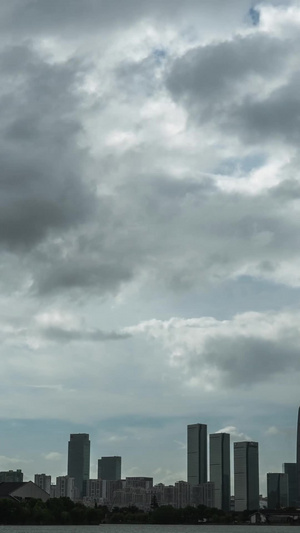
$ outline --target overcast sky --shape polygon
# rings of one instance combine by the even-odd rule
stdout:
[[[69,433],[88,432],[92,443],[91,477],[96,477],[96,460],[103,455],[122,455],[124,475],[152,475],[155,482],[173,483],[186,477],[186,424],[207,423],[209,432],[229,430],[233,440],[252,439],[260,443],[261,492],[265,493],[266,471],[281,471],[282,462],[295,462],[296,415],[299,403],[300,265],[300,186],[299,163],[300,121],[300,6],[298,1],[208,0],[2,0],[0,4],[0,186],[0,298],[1,371],[0,406],[0,470],[22,468],[27,480],[40,471],[54,476],[66,474]]]

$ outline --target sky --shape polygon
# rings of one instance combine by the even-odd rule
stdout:
[[[98,457],[109,455],[122,455],[122,476],[154,476],[154,482],[172,483],[186,478],[186,425],[206,422],[209,432],[230,431],[233,440],[259,441],[261,493],[266,494],[266,472],[281,472],[282,463],[295,461],[296,420],[299,403],[300,345],[300,177],[299,173],[300,107],[300,5],[298,1],[200,0],[5,0],[0,3],[0,187],[0,319],[2,384],[0,390],[0,470],[22,468],[26,481],[42,471],[55,477],[66,474],[69,433],[89,432],[91,440],[91,477],[96,477]]]

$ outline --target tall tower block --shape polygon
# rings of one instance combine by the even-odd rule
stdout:
[[[194,424],[187,426],[187,481],[192,485],[202,484],[207,482],[207,424]]]
[[[75,478],[75,486],[80,497],[85,496],[85,482],[89,479],[90,469],[90,445],[89,434],[82,433],[78,434],[71,434],[69,443],[68,444],[68,476]]]
[[[245,441],[246,442],[234,442],[234,481],[235,503],[235,511],[239,512],[246,510],[257,510],[259,507],[259,477],[258,454],[258,443]]]
[[[230,434],[226,433],[217,433],[215,434],[211,434],[209,439],[210,445],[210,481],[215,483],[215,507],[226,511],[230,511]]]

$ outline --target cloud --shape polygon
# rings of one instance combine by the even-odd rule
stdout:
[[[76,90],[80,75],[81,67],[75,60],[61,65],[52,64],[28,46],[16,46],[3,49],[0,55],[2,77],[2,89],[0,99],[1,125],[0,131],[1,145],[0,155],[1,165],[0,246],[10,249],[20,248],[28,250],[49,236],[58,235],[90,217],[95,208],[95,201],[92,187],[82,177],[85,154],[78,141],[81,125],[76,116],[78,101]]]
[[[242,106],[233,106],[230,120],[225,121],[231,130],[239,131],[244,138],[245,142],[262,143],[272,142],[276,143],[280,142],[294,146],[299,142],[299,131],[298,127],[299,117],[299,94],[297,89],[299,85],[299,77],[298,73],[287,78],[281,87],[274,89],[268,97],[259,99],[255,98],[250,98],[243,102]]]
[[[73,432],[84,430],[122,438],[122,454],[129,456],[128,471],[137,464],[137,454],[143,441],[140,471],[156,472],[170,481],[184,477],[186,458],[178,443],[184,442],[186,425],[194,420],[206,421],[214,429],[226,426],[238,438],[252,438],[267,443],[266,428],[278,427],[279,415],[288,429],[295,426],[293,409],[299,398],[299,175],[298,88],[299,8],[295,3],[232,1],[225,2],[121,0],[89,0],[59,1],[13,0],[0,3],[1,47],[0,144],[0,262],[1,418],[22,420],[34,446],[43,439],[42,449],[64,454],[67,434],[60,447],[57,428]],[[13,450],[20,437],[7,440],[6,458]],[[282,448],[294,458],[292,439],[287,439]],[[105,441],[106,453],[119,442]],[[284,427],[277,438],[284,439]],[[275,459],[281,465],[280,450]]]
[[[5,251],[3,265],[3,287],[11,290],[19,263],[15,255],[21,253],[23,269],[18,277],[21,290],[38,298],[54,298],[64,293],[76,298],[95,293],[107,297],[115,296],[134,283],[164,287],[173,292],[217,284],[246,275],[297,286],[299,282],[295,242],[299,233],[297,216],[288,208],[298,184],[295,174],[297,158],[275,164],[263,153],[266,164],[253,173],[242,175],[237,171],[225,176],[215,168],[199,172],[199,156],[203,162],[208,150],[205,141],[214,146],[212,158],[216,167],[227,166],[220,148],[222,127],[216,120],[229,120],[225,141],[231,131],[240,130],[248,106],[266,104],[265,108],[278,98],[288,99],[282,78],[288,71],[287,85],[293,89],[293,51],[285,40],[266,32],[252,31],[224,41],[203,43],[176,59],[169,73],[172,54],[166,54],[159,80],[149,89],[149,79],[153,80],[157,67],[153,53],[153,41],[144,47],[143,58],[116,56],[108,71],[105,52],[100,62],[107,75],[103,90],[97,64],[93,61],[87,62],[74,53],[68,60],[49,57],[42,48],[37,52],[35,46],[7,46],[1,56],[7,91],[2,95],[3,185],[0,243]],[[201,108],[201,136],[186,123],[179,105],[172,103],[164,88],[165,72],[167,76],[167,84],[176,102]],[[237,168],[247,159],[248,141],[241,147],[232,146],[230,156]],[[125,105],[112,96],[121,86],[128,89],[130,98]],[[270,121],[277,120],[281,137],[287,139],[282,119],[270,110]],[[27,5],[39,18],[47,7],[31,2]],[[257,98],[257,86],[267,80],[269,88]],[[75,23],[82,9],[79,4],[72,14]],[[290,137],[297,134],[297,128],[287,124]],[[266,139],[267,119],[260,133]],[[67,4],[61,8],[62,18],[68,13]],[[249,110],[250,119],[255,121],[255,113]],[[213,131],[205,122],[214,121]],[[139,16],[148,10],[144,3]],[[226,110],[219,112],[220,101]],[[92,12],[99,8],[92,2]],[[235,2],[229,10],[238,8]],[[110,143],[118,138],[117,145]]]
[[[226,427],[221,429],[215,432],[218,433],[230,433],[232,439],[234,439],[234,441],[252,441],[253,439],[246,434],[242,432],[241,432],[234,426],[228,426]]]
[[[298,236],[298,222],[293,210],[288,209],[289,202],[294,200],[281,185],[254,195],[236,191],[226,192],[207,180],[186,180],[182,182],[160,176],[160,180],[144,180],[144,190],[129,182],[120,192],[113,207],[113,218],[106,223],[105,233],[90,235],[89,239],[76,237],[70,248],[67,239],[37,255],[33,288],[40,295],[54,294],[60,291],[92,291],[96,289],[101,294],[116,294],[126,285],[139,278],[142,273],[147,277],[156,276],[156,283],[163,283],[173,290],[182,290],[208,282],[215,283],[245,275],[261,278],[267,277],[288,284],[298,284],[298,259],[294,243]],[[133,209],[130,204],[134,189],[136,203]],[[289,268],[285,274],[287,253],[289,257]],[[67,258],[64,250],[69,247]]]
[[[258,383],[270,381],[275,377],[284,373],[294,372],[299,373],[300,369],[298,353],[298,341],[299,337],[298,314],[290,313],[245,313],[237,316],[230,320],[218,321],[213,318],[187,319],[173,318],[165,322],[157,320],[147,322],[125,329],[132,334],[145,334],[151,338],[161,342],[168,358],[170,366],[181,369],[184,379],[193,386],[203,386],[214,390],[220,386],[226,389],[246,387],[252,387]]]
[[[279,73],[287,67],[286,56],[289,47],[288,43],[267,34],[257,32],[253,34],[242,36],[237,35],[233,39],[222,42],[212,43],[189,50],[185,55],[175,60],[174,64],[167,79],[167,85],[173,96],[181,100],[195,112],[196,108],[200,112],[195,116],[202,121],[214,117],[218,119],[217,111],[221,111],[236,102],[242,100],[245,95],[254,92],[257,87],[257,82],[266,78],[270,82],[270,78],[276,79]]]
[[[64,35],[69,39],[83,37],[87,39],[92,34],[99,32],[99,27],[106,34],[115,30],[129,30],[141,21],[149,20],[153,23],[165,25],[167,23],[178,26],[182,20],[187,23],[192,21],[196,13],[202,15],[206,23],[210,25],[216,24],[217,16],[221,10],[223,26],[230,27],[235,22],[240,21],[247,11],[249,0],[232,0],[224,7],[213,3],[200,6],[197,0],[188,0],[183,7],[181,0],[166,0],[163,4],[158,0],[153,0],[150,5],[146,0],[127,0],[125,10],[123,0],[112,0],[108,3],[104,0],[89,0],[83,5],[80,0],[73,0],[71,10],[68,0],[62,0],[50,8],[46,1],[27,0],[23,3],[11,2],[11,7],[2,6],[2,22],[1,29],[5,32],[8,26],[23,36],[30,32],[36,35],[48,34],[58,36]]]
[[[128,439],[129,438],[125,435],[123,436],[117,435],[112,435],[106,439],[110,442],[121,442]]]
[[[44,458],[48,461],[57,461],[61,460],[62,456],[62,454],[58,452],[50,452],[46,454],[44,454]]]
[[[294,146],[298,143],[298,130],[297,126],[298,116],[298,75],[295,63],[297,40],[294,36],[290,39],[287,30],[284,37],[270,27],[268,31],[256,31],[244,34],[238,34],[223,42],[213,42],[193,48],[175,60],[167,79],[167,85],[174,99],[186,107],[192,120],[197,122],[202,129],[207,122],[217,137],[226,135],[230,143],[242,137],[242,141],[270,150],[272,145],[281,143]]]
[[[110,331],[106,332],[99,329],[88,329],[84,327],[79,318],[69,313],[62,312],[59,310],[53,310],[50,312],[45,312],[40,314],[35,317],[35,321],[37,325],[37,330],[32,329],[32,335],[40,336],[44,339],[55,342],[102,342],[114,340],[123,340],[129,338],[130,334],[123,332]]]
[[[271,436],[279,434],[280,432],[278,428],[274,426],[270,426],[270,427],[266,429],[265,434]]]
[[[88,331],[66,329],[55,327],[45,328],[42,332],[42,336],[49,340],[56,342],[76,342],[80,341],[87,342],[100,342],[118,340],[122,340],[126,339],[130,337],[130,335],[126,333],[120,333],[112,331],[110,332],[105,332],[99,329],[93,330],[86,330]]]

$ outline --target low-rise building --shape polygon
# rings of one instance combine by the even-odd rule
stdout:
[[[0,482],[0,499],[13,499],[18,501],[29,498],[41,499],[43,501],[47,501],[50,497],[50,495],[31,481],[27,482]]]

